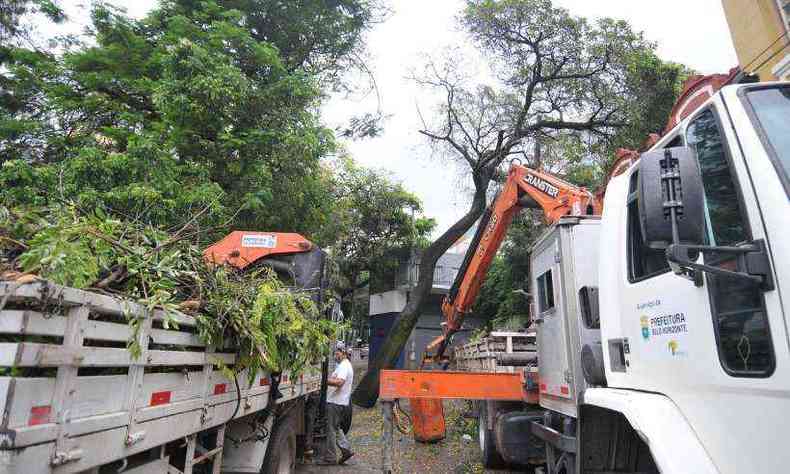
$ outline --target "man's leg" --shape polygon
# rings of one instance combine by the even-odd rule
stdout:
[[[353,456],[354,453],[351,450],[351,446],[341,426],[341,423],[337,423],[337,432],[336,436],[337,440],[337,444],[341,452],[341,457],[339,463],[342,464]],[[338,414],[337,419],[340,420],[343,416],[347,416],[348,407],[337,406],[337,410]]]
[[[350,451],[350,443],[347,438],[341,427],[338,425],[336,429],[336,434],[337,446],[343,451]]]
[[[339,422],[338,413],[336,409],[337,405],[331,403],[327,403],[327,412],[326,443],[324,457],[323,461],[333,463],[337,463],[337,456],[336,445],[338,444],[337,435],[337,426]]]

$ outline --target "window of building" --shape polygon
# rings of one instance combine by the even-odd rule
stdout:
[[[722,365],[727,372],[735,376],[765,377],[771,374],[774,368],[774,356],[768,323],[761,292],[757,286],[751,282],[706,273],[714,326]],[[711,108],[701,113],[687,128],[686,137],[688,145],[694,148],[700,164],[705,195],[707,230],[706,240],[708,245],[729,246],[748,241],[751,237],[747,219],[742,207],[738,183],[734,176],[727,153],[726,141],[722,134],[717,117]],[[737,269],[735,255],[729,254],[705,253],[705,263],[731,270]]]
[[[552,274],[552,270],[548,270],[538,277],[537,282],[538,298],[539,312],[542,313],[555,307],[554,300],[554,295]]]

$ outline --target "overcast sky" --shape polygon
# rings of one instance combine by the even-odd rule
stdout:
[[[457,0],[390,0],[394,14],[368,34],[368,43],[371,60],[368,66],[373,70],[380,94],[383,112],[391,116],[385,124],[384,134],[374,139],[346,143],[346,147],[358,161],[365,165],[386,170],[397,180],[423,200],[426,214],[439,220],[438,231],[442,231],[464,213],[469,201],[469,194],[459,188],[457,170],[445,160],[431,155],[417,131],[420,125],[417,109],[418,105],[424,115],[429,115],[436,98],[417,88],[407,77],[411,71],[419,70],[429,56],[437,56],[444,50],[455,47],[469,48],[465,35],[457,28],[456,19],[464,2]],[[626,20],[637,30],[644,31],[647,38],[658,44],[658,55],[664,59],[682,63],[703,73],[725,72],[737,63],[720,0],[664,0],[660,2],[644,0],[555,0],[555,4],[567,8],[574,15],[590,17],[607,16]],[[374,94],[363,97],[334,96],[324,108],[324,120],[333,129],[355,114],[375,110],[377,102]],[[125,7],[132,16],[142,16],[156,4],[155,0],[114,0],[115,4]],[[83,17],[76,6],[85,2],[62,0],[73,19]]]

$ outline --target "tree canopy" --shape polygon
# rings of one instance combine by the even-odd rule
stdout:
[[[173,226],[203,209],[202,223],[215,226],[230,222],[241,228],[282,229],[329,238],[323,230],[332,212],[332,170],[321,165],[321,159],[336,152],[334,134],[321,123],[318,109],[329,87],[338,82],[337,73],[364,47],[362,36],[373,20],[375,3],[365,0],[330,2],[307,0],[294,2],[173,0],[164,2],[144,18],[136,21],[110,6],[97,3],[91,11],[91,40],[62,54],[16,47],[4,47],[6,72],[0,78],[5,91],[0,100],[0,148],[2,196],[8,202],[39,204],[67,198],[86,208],[101,207],[110,212],[155,224]]]
[[[658,61],[651,65],[668,77],[667,86],[646,98],[643,92],[652,86],[649,76],[641,77],[641,65],[655,59],[655,46],[623,21],[605,18],[592,21],[571,15],[567,10],[553,6],[552,0],[468,0],[459,21],[487,63],[491,79],[463,71],[463,61],[451,57],[441,61],[430,60],[424,74],[415,77],[418,84],[439,92],[444,99],[431,118],[424,120],[420,132],[437,151],[460,163],[463,172],[475,185],[469,211],[427,248],[421,261],[420,280],[369,371],[355,392],[355,402],[368,407],[378,396],[378,369],[393,365],[418,319],[423,301],[430,291],[436,261],[483,214],[489,195],[489,187],[501,174],[501,166],[517,156],[527,166],[567,175],[590,184],[600,181],[607,162],[606,154],[618,139],[623,143],[632,143],[645,126],[639,124],[647,112],[658,114],[669,90],[674,91],[677,70]],[[517,305],[511,292],[516,274],[501,261],[494,267],[496,279],[483,290],[500,299],[496,308],[479,308],[501,317]],[[512,229],[510,237],[522,240],[525,234]],[[510,261],[522,267],[529,263],[520,259]],[[555,158],[555,168],[548,168],[549,158]],[[541,148],[550,150],[542,153],[531,152]]]

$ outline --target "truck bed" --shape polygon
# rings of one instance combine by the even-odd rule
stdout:
[[[111,296],[40,282],[20,286],[3,281],[0,285],[0,301],[7,300],[0,315],[0,406],[4,411],[0,431],[0,472],[50,473],[56,466],[58,473],[80,472],[228,422],[236,409],[237,392],[241,397],[236,419],[262,410],[268,403],[268,374],[241,372],[235,381],[224,376],[218,369],[218,363],[231,368],[236,360],[232,350],[205,346],[196,335],[196,319],[183,313],[171,314],[170,318],[177,326],[164,327],[165,314],[158,310],[150,313],[139,304]],[[280,387],[284,402],[320,389],[320,372],[313,370],[295,379],[284,373]],[[139,327],[136,336],[142,350],[139,358],[133,358],[125,345],[133,335],[128,321],[136,317]]]
[[[470,372],[513,373],[523,368],[499,365],[496,358],[498,354],[535,354],[537,350],[536,341],[536,335],[534,331],[524,332],[501,332],[492,332],[478,341],[469,342],[455,348],[454,357],[457,370]]]

